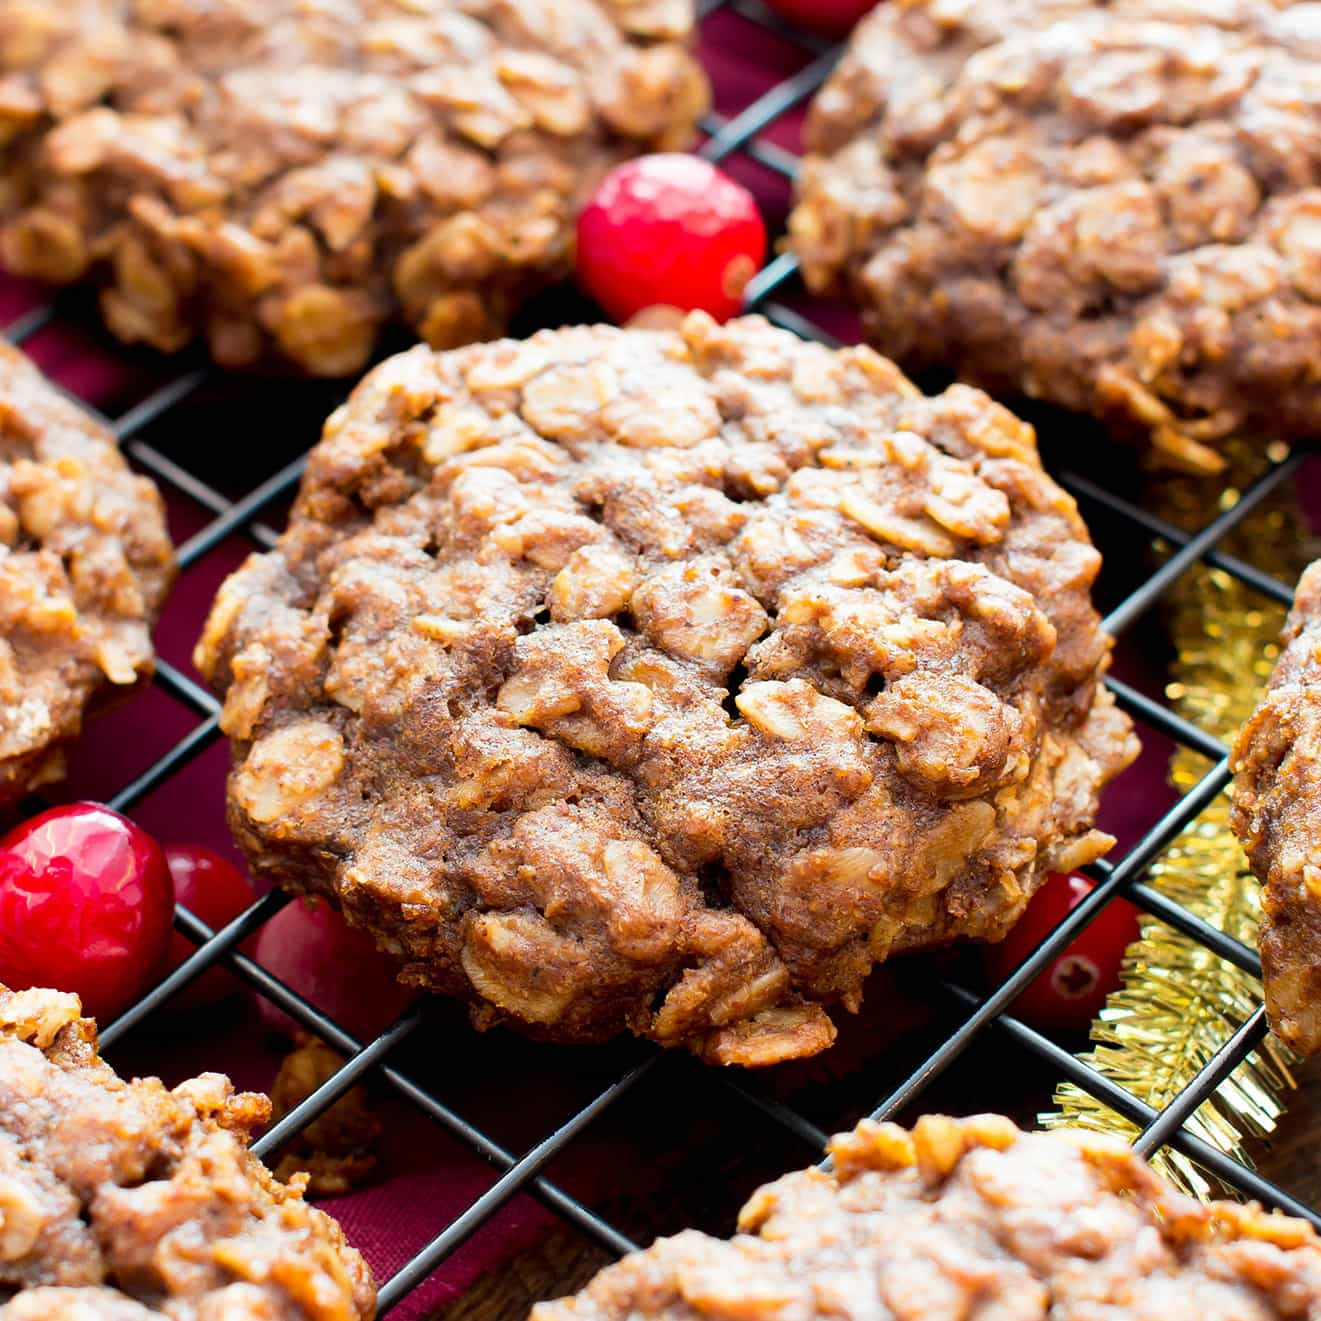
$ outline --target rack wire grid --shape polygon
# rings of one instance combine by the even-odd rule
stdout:
[[[1108,685],[1145,734],[1194,749],[1211,763],[1204,777],[1112,858],[1090,868],[1097,885],[1005,982],[989,991],[969,986],[938,963],[931,980],[944,997],[935,1026],[918,1035],[920,1053],[887,1050],[881,1064],[847,1080],[841,1110],[848,1123],[864,1112],[878,1119],[901,1116],[927,1100],[935,1082],[987,1036],[1016,1060],[1034,1061],[1045,1075],[1076,1083],[1140,1129],[1134,1146],[1146,1155],[1169,1143],[1242,1195],[1321,1224],[1321,1213],[1187,1131],[1187,1120],[1259,1043],[1267,1030],[1261,1007],[1229,1037],[1202,1070],[1162,1110],[1153,1109],[1008,1012],[1018,994],[1119,895],[1258,977],[1259,955],[1142,883],[1146,867],[1228,786],[1226,747],[1136,686],[1110,676]],[[672,1060],[649,1048],[629,1047],[618,1070],[525,1148],[512,1149],[484,1126],[482,1116],[445,1099],[444,1090],[397,1063],[399,1048],[427,1018],[428,1008],[412,1007],[372,1041],[356,1039],[239,948],[288,901],[272,892],[218,932],[180,906],[174,925],[197,948],[184,963],[102,1032],[103,1046],[111,1052],[187,984],[218,963],[346,1057],[342,1067],[255,1142],[257,1153],[270,1158],[363,1079],[371,1075],[491,1166],[499,1176],[380,1287],[380,1313],[393,1310],[515,1195],[525,1192],[613,1255],[638,1246],[610,1214],[550,1178],[547,1169],[646,1080],[655,1085]],[[1140,626],[1181,576],[1200,562],[1230,574],[1274,602],[1289,603],[1292,588],[1220,547],[1227,535],[1299,468],[1298,455],[1284,455],[1231,506],[1190,535],[1103,483],[1067,469],[1058,475],[1086,507],[1098,540],[1150,546],[1158,539],[1169,553],[1154,573],[1147,568],[1109,609],[1104,625],[1119,638]],[[206,516],[203,524],[177,547],[181,573],[192,575],[217,548],[237,537],[260,549],[276,539],[266,517],[292,494],[304,466],[299,456],[237,496],[197,471],[202,464],[170,454],[155,438],[169,432],[181,406],[214,378],[210,368],[194,363],[107,422],[133,463]],[[701,155],[774,178],[783,198],[797,166],[793,117],[830,72],[840,48],[789,26],[754,0],[703,0],[702,23],[725,23],[724,39],[774,40],[785,61],[786,75],[733,113],[707,115]],[[160,661],[155,686],[191,714],[188,731],[107,799],[112,807],[129,812],[219,740],[218,702],[178,666]],[[799,1145],[799,1164],[822,1151],[827,1131],[763,1080],[688,1065],[678,1086],[689,1114],[711,1107],[716,1093]],[[791,255],[773,258],[747,288],[747,306],[800,335],[832,339],[811,317]],[[21,344],[71,316],[76,330],[84,311],[62,295],[35,307],[5,328],[8,340]],[[305,387],[268,383],[239,389],[294,392]],[[747,1146],[765,1143],[765,1130],[747,1131]],[[315,402],[317,419],[325,413],[326,393]],[[645,1225],[647,1235],[679,1225]]]

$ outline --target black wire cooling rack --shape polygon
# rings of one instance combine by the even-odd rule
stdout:
[[[1147,1155],[1168,1143],[1232,1189],[1321,1225],[1321,1213],[1187,1131],[1187,1120],[1259,1043],[1267,1031],[1261,1007],[1227,1039],[1197,1076],[1160,1111],[1150,1107],[1008,1012],[1017,995],[1110,901],[1123,896],[1245,971],[1260,976],[1258,955],[1143,883],[1144,870],[1229,784],[1225,747],[1135,686],[1111,677],[1110,689],[1148,737],[1153,731],[1208,758],[1211,769],[1134,842],[1091,870],[1099,885],[993,994],[975,991],[937,969],[933,981],[947,1001],[945,1016],[917,1059],[905,1058],[899,1075],[853,1081],[849,1112],[889,1118],[923,1103],[936,1080],[988,1036],[1016,1069],[1018,1060],[1076,1084],[1139,1128],[1134,1146]],[[198,947],[187,961],[100,1034],[109,1050],[212,964],[224,964],[248,985],[344,1055],[345,1065],[261,1137],[254,1149],[266,1157],[276,1152],[358,1083],[373,1076],[497,1170],[499,1177],[381,1286],[381,1313],[394,1309],[516,1194],[527,1193],[614,1255],[638,1246],[615,1219],[548,1178],[547,1167],[577,1144],[586,1131],[663,1067],[661,1053],[637,1050],[592,1096],[524,1149],[512,1150],[484,1127],[472,1108],[446,1103],[440,1089],[391,1059],[425,1019],[426,1008],[412,1007],[372,1041],[358,1040],[243,953],[239,947],[288,900],[275,892],[217,932],[180,907],[174,925]],[[1175,527],[1095,479],[1065,472],[1060,479],[1112,533],[1098,542],[1161,543],[1170,551],[1155,573],[1142,572],[1104,617],[1107,630],[1119,637],[1141,624],[1186,571],[1201,562],[1230,574],[1275,602],[1289,603],[1292,588],[1221,548],[1222,541],[1283,482],[1295,475],[1300,459],[1284,455],[1231,506],[1193,534]],[[291,496],[304,466],[298,457],[235,499],[150,438],[169,429],[175,411],[214,377],[205,366],[187,369],[115,419],[105,419],[136,466],[207,513],[209,521],[177,548],[183,575],[232,536],[264,548],[276,537],[262,517]],[[792,29],[754,0],[704,0],[702,21],[742,22],[793,46],[799,67],[733,114],[706,117],[702,155],[767,170],[787,187],[798,163],[774,129],[816,90],[838,58],[839,48]],[[190,731],[109,799],[111,807],[128,812],[219,739],[219,703],[178,668],[161,660],[153,681],[196,718]],[[826,1134],[816,1121],[776,1096],[762,1080],[695,1068],[684,1083],[722,1094],[726,1104],[748,1107],[800,1145],[802,1161],[821,1151]],[[794,258],[781,254],[756,276],[747,290],[748,306],[796,333],[831,342],[802,305]],[[3,332],[18,344],[67,317],[68,304],[58,298],[24,315]]]

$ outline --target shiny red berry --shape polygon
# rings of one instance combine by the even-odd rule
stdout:
[[[41,985],[79,994],[85,1012],[106,1022],[122,1012],[158,978],[172,927],[174,893],[163,852],[155,840],[123,816],[95,803],[77,803],[49,809],[17,827],[0,842],[0,981],[15,989]]]
[[[841,37],[847,34],[865,14],[875,7],[877,0],[764,0],[767,6],[787,21],[817,33],[831,37]]]
[[[579,283],[616,322],[624,323],[644,309],[658,306],[705,311],[722,321],[739,312],[744,288],[765,259],[767,244],[765,227],[752,195],[709,162],[692,155],[672,153],[645,156],[618,166],[606,176],[578,218],[577,268]]]
[[[296,899],[263,925],[256,944],[256,960],[267,970],[349,1032],[365,1042],[377,1035],[411,1002],[415,993],[396,981],[397,964],[378,949],[368,934],[347,924],[342,916],[323,902]],[[258,1001],[263,1020],[275,1031],[293,1038],[298,1028],[291,1018],[260,995]]]
[[[173,844],[165,846],[165,856],[173,882],[177,903],[217,931],[229,924],[257,900],[257,891],[246,874],[213,850],[195,844]],[[170,999],[168,1008],[175,1011],[194,1009],[215,1003],[236,991],[241,984],[223,967],[212,967]],[[192,941],[176,931],[171,934],[165,972],[173,971],[198,948]]]
[[[1124,899],[1111,899],[1103,909],[1018,997],[1010,1012],[1033,1026],[1047,1030],[1084,1033],[1105,1004],[1107,995],[1119,987],[1121,967],[1126,948],[1140,936],[1137,910]],[[988,949],[988,967],[997,985],[1008,977],[1095,887],[1091,879],[1076,873],[1052,874],[1029,903],[1022,917],[1003,942]]]

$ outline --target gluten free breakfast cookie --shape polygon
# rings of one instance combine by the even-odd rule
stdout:
[[[1321,1049],[1321,563],[1314,563],[1301,577],[1282,640],[1282,651],[1260,705],[1238,735],[1231,759],[1235,773],[1233,826],[1264,889],[1260,942],[1267,1013],[1274,1033],[1300,1054],[1310,1055]]]
[[[1218,445],[1235,434],[1269,441],[1316,436],[1321,420],[1321,115],[1321,30],[1313,4],[1235,0],[1209,5],[1196,0],[915,0],[879,6],[857,29],[845,57],[812,106],[792,232],[809,286],[842,293],[859,305],[871,342],[908,368],[945,367],[994,392],[1029,395],[1097,416],[1117,429],[1148,438],[1168,462],[1205,473],[1221,467]]]
[[[63,774],[66,745],[78,734],[89,703],[115,689],[128,689],[151,671],[153,655],[150,632],[175,570],[161,499],[152,482],[131,472],[111,435],[75,404],[61,395],[18,350],[0,342],[0,809]]]
[[[6,0],[0,7],[0,261],[11,271],[60,284],[94,281],[107,325],[120,338],[171,352],[202,336],[223,366],[279,361],[313,374],[344,375],[362,367],[385,323],[401,319],[436,345],[454,345],[499,332],[523,296],[570,273],[576,211],[611,165],[645,150],[683,146],[707,100],[706,80],[686,47],[694,22],[692,0],[301,0]]]
[[[329,420],[280,545],[251,559],[221,588],[196,657],[224,701],[223,726],[233,742],[230,822],[254,869],[290,889],[325,895],[400,960],[404,981],[468,999],[479,1026],[505,1021],[553,1039],[594,1040],[626,1030],[727,1063],[758,1065],[821,1051],[834,1036],[829,1007],[857,1008],[868,969],[892,954],[957,939],[1002,937],[1049,870],[1081,866],[1111,843],[1093,827],[1099,790],[1135,753],[1130,727],[1100,683],[1111,647],[1089,599],[1099,560],[1071,499],[1042,472],[1031,429],[979,392],[961,386],[929,399],[869,348],[830,351],[750,318],[721,327],[697,313],[677,332],[578,327],[438,354],[422,346],[379,366]]]
[[[40,988],[11,992],[0,985],[0,1321],[238,1321],[369,1321],[375,1313],[375,1291],[367,1266],[330,1217],[302,1202],[301,1177],[282,1184],[247,1150],[252,1134],[270,1118],[266,1097],[236,1092],[222,1074],[203,1074],[169,1090],[156,1078],[122,1081],[98,1055],[95,1024],[80,1016],[78,997]]]
[[[777,1321],[994,1316],[1013,1321],[1082,1321],[1099,1316],[1197,1321],[1277,1321],[1310,1315],[1321,1301],[1321,1244],[1309,1223],[1226,1201],[1202,1203],[1175,1191],[1119,1138],[1077,1131],[1024,1133],[998,1114],[957,1119],[928,1114],[909,1130],[868,1121],[830,1142],[833,1169],[796,1172],[758,1190],[742,1210],[737,1236],[723,1241],[689,1230],[607,1268],[577,1296],[536,1307],[531,1321]]]

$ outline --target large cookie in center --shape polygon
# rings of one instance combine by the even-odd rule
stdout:
[[[1088,596],[1099,562],[1072,501],[1041,470],[1031,429],[975,390],[959,387],[929,399],[869,348],[829,351],[749,318],[721,328],[698,313],[678,333],[579,327],[439,354],[419,347],[378,367],[328,423],[279,547],[249,560],[222,588],[198,651],[199,664],[225,700],[223,723],[234,744],[230,820],[254,867],[290,889],[326,895],[402,960],[404,980],[471,999],[480,1026],[504,1019],[552,1039],[598,1039],[625,1029],[726,1063],[761,1064],[820,1051],[834,1036],[825,1005],[857,1008],[869,968],[894,953],[962,938],[1001,938],[1048,871],[1091,861],[1110,841],[1092,828],[1100,789],[1134,754],[1130,727],[1099,683],[1110,650]]]

